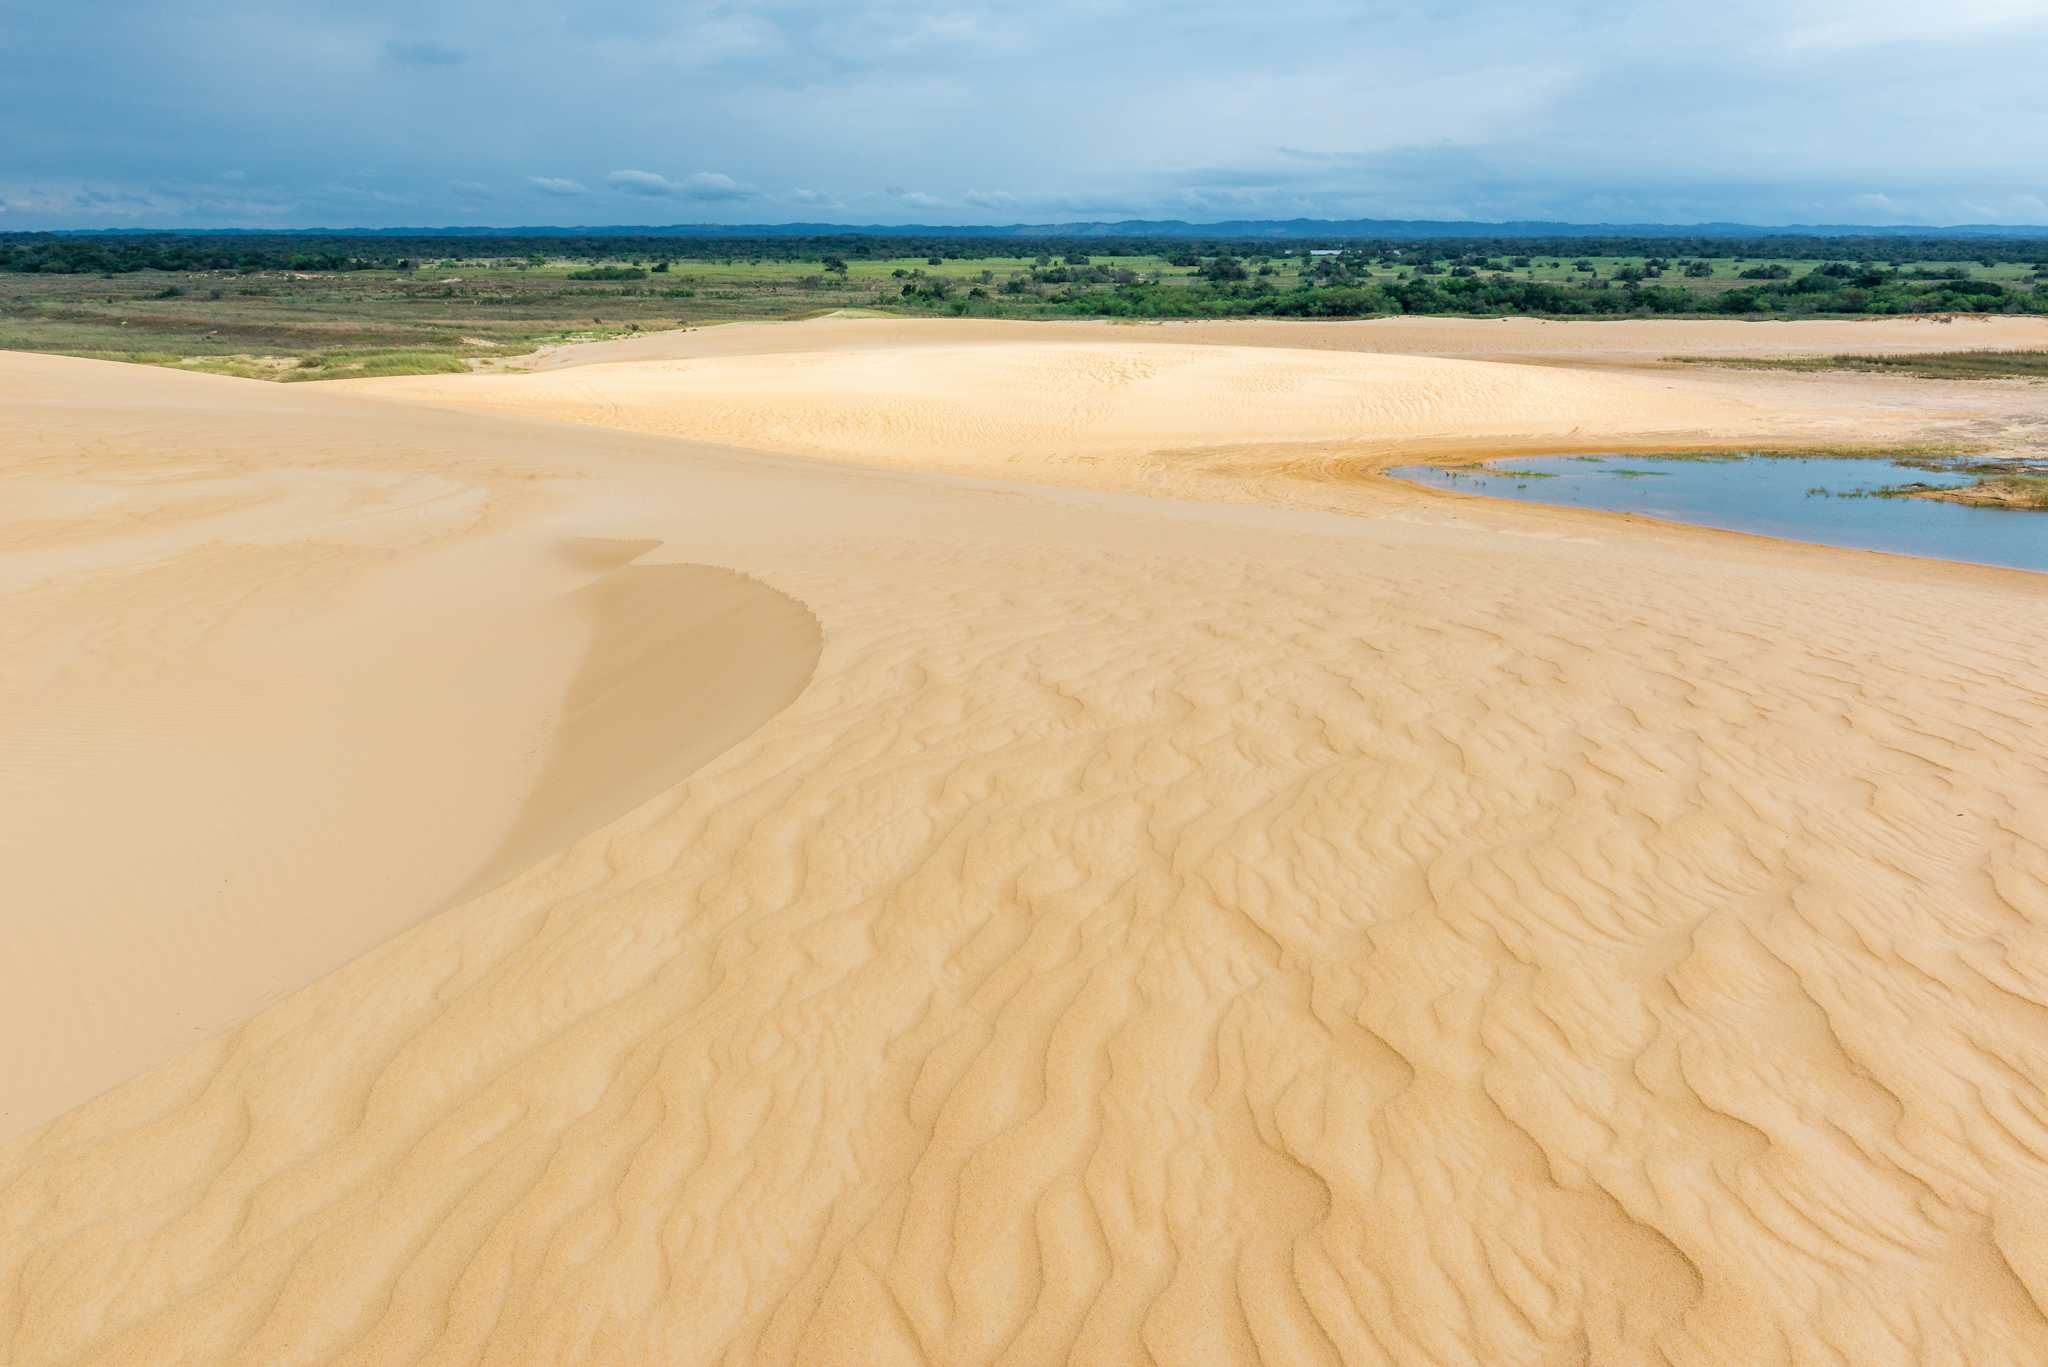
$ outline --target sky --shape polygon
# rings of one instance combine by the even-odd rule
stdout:
[[[1140,218],[1427,218],[1477,221],[2048,224],[2048,0],[1451,0],[1300,0],[1284,5],[1187,0],[878,0],[846,4],[803,0],[349,0],[10,0],[0,6],[0,231],[73,227],[256,227],[823,222],[977,224]]]

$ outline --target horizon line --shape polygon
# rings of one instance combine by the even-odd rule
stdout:
[[[943,234],[1061,233],[1077,230],[1127,230],[1134,236],[1146,229],[1288,229],[1311,235],[1318,229],[1337,231],[1367,227],[1408,230],[1440,229],[1469,234],[1489,229],[1645,232],[1781,235],[1879,236],[1918,234],[1987,234],[2048,237],[2048,224],[1951,223],[1810,223],[1764,224],[1727,220],[1620,222],[1540,219],[1252,218],[1207,220],[1128,218],[970,224],[795,220],[750,222],[572,223],[314,226],[184,225],[179,226],[9,227],[0,219],[0,236],[24,235],[165,236],[200,234],[383,236],[405,235],[515,235],[538,233],[605,233],[621,235],[664,233],[742,236],[760,232]]]

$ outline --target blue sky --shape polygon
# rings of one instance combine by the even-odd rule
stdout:
[[[0,9],[0,230],[68,226],[344,226],[813,221],[991,223],[1130,217],[1419,217],[1481,220],[2048,223],[2048,0],[1721,0],[1717,3],[1296,2],[1285,6],[1191,0],[989,3],[637,0],[442,0],[437,4],[287,0],[22,0]]]

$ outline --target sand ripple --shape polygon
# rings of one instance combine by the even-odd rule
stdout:
[[[420,925],[199,1049],[0,1151],[0,1360],[11,1362],[717,1362],[1995,1363],[2048,1359],[2048,687],[2048,596],[2027,577],[1578,522],[1564,535],[1513,510],[1335,517],[736,462],[674,446],[594,434],[546,519],[757,575],[822,625],[816,672],[796,699],[718,757],[504,885]]]

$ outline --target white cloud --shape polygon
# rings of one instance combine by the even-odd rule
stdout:
[[[760,197],[760,190],[722,173],[698,172],[679,181],[645,170],[623,169],[610,173],[606,178],[607,186],[624,193],[653,197],[678,197],[707,202],[747,200]]]
[[[681,187],[658,173],[632,169],[621,169],[611,173],[605,178],[608,186],[626,193],[651,196],[673,195],[680,192]]]
[[[556,177],[527,176],[527,183],[546,194],[566,197],[587,194],[587,188],[581,183],[573,179]]]
[[[785,53],[789,45],[777,23],[764,15],[743,13],[691,14],[679,5],[675,23],[657,36],[640,35],[628,40],[610,39],[603,46],[611,55],[624,60],[648,60],[663,68],[699,71],[730,64],[773,59]]]
[[[760,192],[754,186],[742,183],[725,174],[710,172],[698,172],[687,178],[682,185],[681,193],[688,198],[707,201],[733,201],[757,198]]]
[[[291,200],[258,197],[242,193],[238,186],[223,192],[217,176],[194,182],[142,186],[59,182],[0,185],[0,209],[59,225],[71,224],[146,227],[179,222],[230,222],[272,226],[302,206]]]
[[[2048,7],[2039,0],[1948,0],[1936,6],[1921,0],[1833,0],[1826,4],[1808,4],[1805,15],[1787,10],[1793,21],[1781,38],[1782,47],[1794,54],[1844,53],[1867,48],[1905,44],[1950,44],[1971,42],[1992,32],[2030,26],[2048,26]]]
[[[64,217],[101,217],[124,221],[146,220],[176,208],[169,196],[133,188],[72,183],[38,183],[23,185],[10,185],[0,192],[0,197],[14,213],[36,213]]]

